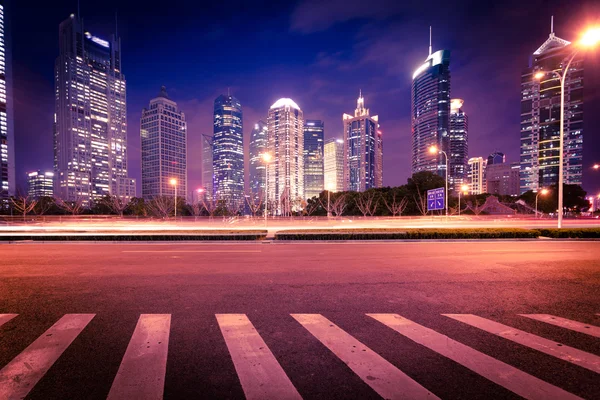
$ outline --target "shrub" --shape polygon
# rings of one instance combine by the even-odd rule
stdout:
[[[398,229],[351,229],[335,231],[323,229],[319,230],[287,231],[280,231],[275,234],[275,240],[374,240],[397,239],[493,239],[516,238],[537,238],[541,232],[534,230],[515,228],[474,228],[472,229],[406,229],[402,230]]]
[[[559,229],[553,228],[555,229],[540,229],[541,236],[553,238],[600,238],[600,228],[567,228]]]

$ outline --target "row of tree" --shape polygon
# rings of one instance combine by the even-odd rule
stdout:
[[[427,215],[427,191],[444,186],[444,179],[437,175],[429,172],[420,172],[415,174],[403,186],[372,189],[362,192],[330,192],[324,191],[318,196],[307,200],[298,199],[283,207],[275,202],[265,203],[261,197],[246,196],[244,203],[221,200],[204,199],[195,203],[187,204],[185,199],[166,196],[157,197],[149,201],[139,198],[132,198],[129,202],[116,196],[106,196],[85,208],[83,200],[69,201],[45,197],[35,200],[25,196],[12,197],[1,209],[6,214],[27,216],[31,214],[40,215],[77,215],[81,214],[104,215],[128,215],[164,218],[174,215],[176,209],[178,216],[232,216],[246,214],[254,216],[263,215],[265,204],[272,216],[277,210],[286,209],[286,215],[309,216],[322,216],[326,215],[341,216],[382,216]],[[501,203],[517,210],[519,203],[528,205],[522,212],[531,212],[538,198],[538,210],[545,213],[555,212],[558,200],[556,187],[551,187],[548,194],[542,196],[530,191],[517,198],[509,196],[498,196]],[[479,214],[485,211],[483,206],[489,194],[461,196],[460,205],[458,196],[450,195],[448,207],[451,215],[459,213]],[[590,206],[585,198],[586,192],[578,185],[565,185],[564,204],[567,210],[578,213]]]

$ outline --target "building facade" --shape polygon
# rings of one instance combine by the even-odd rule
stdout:
[[[317,197],[324,189],[324,122],[320,120],[306,120],[304,126],[304,195],[306,199]]]
[[[161,196],[173,196],[184,197],[188,194],[187,187],[187,130],[185,114],[178,109],[177,103],[170,99],[163,85],[158,96],[151,100],[149,106],[142,111],[140,123],[142,170],[142,197],[147,200]],[[172,184],[173,178],[176,183]]]
[[[244,207],[244,159],[242,106],[238,99],[228,94],[217,97],[214,102],[213,159],[213,195],[216,200],[224,201],[231,206],[239,208]]]
[[[265,197],[266,165],[263,156],[267,151],[267,135],[268,125],[262,120],[256,123],[251,133],[249,148],[249,153],[250,157],[249,162],[249,174],[250,188],[254,201],[257,202]]]
[[[10,19],[8,15],[8,2],[5,0],[0,0],[0,199],[5,198],[16,194],[15,179],[15,147],[13,117],[13,104],[11,56]]]
[[[127,160],[126,81],[122,71],[122,57],[120,39],[114,37],[109,41],[96,37],[85,31],[82,20],[72,14],[69,18],[61,23],[59,29],[59,55],[55,64],[55,133],[54,142],[55,158],[55,195],[64,200],[81,200],[87,205],[107,195],[129,198],[135,196],[135,181],[128,177]]]
[[[330,139],[325,142],[324,149],[324,189],[329,191],[340,192],[344,190],[344,141],[341,139]]]
[[[31,199],[38,200],[42,197],[54,197],[53,185],[54,187],[54,173],[49,171],[47,172],[38,171],[34,171],[27,174],[28,187],[28,195]]]
[[[202,136],[202,181],[203,197],[212,201],[214,190],[213,151],[213,136],[204,134]]]
[[[557,183],[559,169],[560,113],[560,81],[555,74],[548,73],[541,80],[535,79],[535,73],[555,71],[561,74],[573,50],[570,42],[557,37],[552,30],[549,37],[532,55],[528,66],[523,72],[521,78],[521,135],[520,158],[520,193],[530,190],[536,191]],[[582,184],[583,162],[583,88],[584,84],[583,55],[580,54],[573,60],[565,81],[564,164],[564,184]]]
[[[450,173],[449,176],[449,186],[459,192],[461,185],[468,183],[468,163],[469,159],[468,154],[468,117],[462,108],[464,101],[461,99],[451,99],[451,109],[449,125],[450,130],[449,141],[449,154],[448,152]]]
[[[369,109],[365,108],[364,98],[360,92],[354,115],[343,114],[344,138],[344,190],[361,192],[373,188],[383,187],[383,140],[379,126],[378,115],[371,116]]]
[[[485,175],[487,193],[498,195],[502,195],[519,196],[519,163],[503,163],[501,164],[491,164],[486,166]]]
[[[486,193],[486,184],[484,179],[485,175],[486,161],[481,157],[473,157],[468,160],[469,178],[469,194],[476,195]]]
[[[488,156],[487,161],[487,165],[500,164],[502,164],[506,162],[506,158],[504,153],[496,151],[495,151]]]
[[[412,174],[423,171],[430,171],[444,177],[446,176],[446,161],[443,154],[431,153],[430,148],[434,146],[450,155],[449,138],[450,124],[450,50],[441,50],[431,54],[430,46],[430,54],[423,64],[413,73],[411,96],[412,144]]]
[[[294,209],[298,209],[297,203],[305,199],[304,192],[304,122],[303,112],[293,100],[288,98],[283,98],[276,101],[269,109],[267,123],[268,127],[267,152],[273,157],[267,168],[268,192],[268,199],[271,212],[280,215],[289,215]]]

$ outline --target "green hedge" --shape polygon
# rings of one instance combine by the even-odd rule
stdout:
[[[267,231],[261,232],[221,233],[199,234],[104,234],[96,234],[74,235],[65,234],[51,235],[47,234],[37,235],[0,235],[0,241],[103,241],[231,241],[252,241],[265,239],[267,235]]]
[[[539,230],[534,230],[515,228],[476,228],[470,229],[406,229],[402,230],[398,229],[352,229],[336,231],[328,230],[282,231],[275,233],[275,240],[374,240],[397,239],[492,239],[515,238],[537,238],[540,234]]]
[[[540,229],[541,236],[553,238],[600,238],[600,228],[565,228],[561,229]]]

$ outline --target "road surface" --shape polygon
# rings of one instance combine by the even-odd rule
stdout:
[[[258,398],[262,399],[481,398],[600,398],[600,242],[505,241],[497,242],[416,242],[192,244],[0,244],[0,398],[44,399],[121,399]]]

